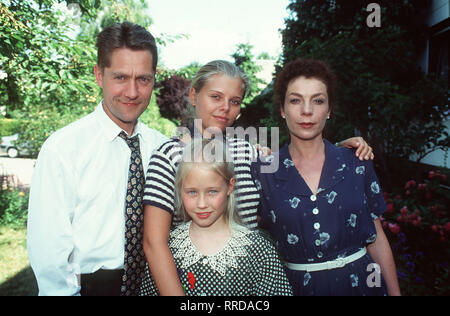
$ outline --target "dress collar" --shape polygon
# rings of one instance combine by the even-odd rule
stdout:
[[[346,166],[344,159],[342,148],[339,148],[324,139],[325,149],[325,161],[322,170],[319,185],[318,193],[326,190],[334,186],[343,180]],[[308,196],[313,194],[296,168],[294,164],[287,145],[285,145],[279,152],[279,169],[276,171],[274,176],[278,179],[284,182],[283,189],[293,194],[306,195]]]
[[[224,276],[228,268],[238,268],[237,258],[248,256],[244,246],[251,245],[252,241],[246,236],[252,231],[242,226],[233,226],[232,230],[232,234],[226,245],[219,251],[215,254],[210,256],[206,256],[200,253],[192,242],[189,233],[190,226],[192,221],[179,225],[172,233],[174,237],[169,246],[172,250],[175,259],[180,259],[181,263],[181,269],[187,268],[193,265],[202,259],[204,264],[208,264],[210,268]]]

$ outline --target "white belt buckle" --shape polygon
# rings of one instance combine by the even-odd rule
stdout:
[[[332,269],[344,267],[346,264],[344,258],[338,258],[334,260],[329,262],[328,267],[329,270]]]

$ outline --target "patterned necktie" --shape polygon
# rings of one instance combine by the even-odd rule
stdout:
[[[125,244],[124,267],[123,283],[121,289],[121,296],[134,296],[138,295],[141,281],[145,273],[146,262],[142,244],[143,234],[143,206],[142,202],[144,189],[144,174],[140,151],[138,135],[129,139],[123,131],[118,135],[125,140],[131,150],[131,155],[128,176],[125,213]]]

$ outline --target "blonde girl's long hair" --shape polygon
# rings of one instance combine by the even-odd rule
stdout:
[[[175,205],[176,215],[186,223],[190,218],[186,211],[182,202],[181,194],[184,180],[191,169],[197,164],[203,164],[208,165],[209,169],[217,173],[228,185],[233,177],[235,180],[234,164],[231,156],[225,143],[222,139],[198,139],[194,138],[191,142],[187,144],[184,150],[183,155],[176,174],[175,185]],[[224,215],[226,223],[231,227],[234,225],[243,225],[241,219],[236,211],[236,199],[234,189],[228,197]]]

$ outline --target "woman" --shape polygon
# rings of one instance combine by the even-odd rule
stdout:
[[[298,59],[286,65],[277,78],[275,89],[277,102],[290,133],[290,143],[279,151],[280,168],[274,173],[260,173],[265,159],[253,168],[255,180],[261,190],[261,226],[267,229],[276,242],[287,268],[287,273],[295,295],[384,295],[386,290],[389,295],[400,295],[392,253],[378,217],[387,209],[371,161],[361,161],[355,158],[352,150],[332,145],[322,135],[326,122],[329,118],[336,98],[336,78],[326,63],[314,60]],[[382,278],[377,272],[375,262],[381,267]]]
[[[182,156],[184,144],[190,141],[191,135],[184,135],[172,139],[162,145],[153,155],[150,160],[144,197],[145,210],[144,219],[144,249],[152,275],[161,295],[183,295],[183,289],[179,280],[173,257],[167,244],[172,224],[177,224],[181,222],[174,213],[174,203],[175,177],[177,168]],[[202,121],[196,128],[202,137],[210,137],[211,128],[224,132],[226,128],[233,124],[240,112],[242,102],[249,88],[249,79],[239,68],[230,62],[218,60],[204,65],[193,78],[189,95],[191,104],[195,108],[196,117]],[[237,210],[244,224],[251,229],[257,228],[257,210],[259,203],[259,195],[252,179],[251,172],[251,163],[257,155],[255,148],[243,139],[227,138],[227,145],[230,150],[236,170],[236,189]],[[351,146],[358,147],[358,154],[363,157],[370,158],[372,149],[360,138],[343,141],[342,146]],[[190,134],[195,134],[192,128]],[[359,147],[354,143],[360,143]]]
[[[198,142],[192,141],[186,148],[176,174],[176,207],[184,222],[170,232],[169,247],[174,256],[178,274],[186,295],[230,296],[293,295],[284,270],[274,246],[257,232],[244,227],[236,213],[234,192],[235,180],[234,164],[227,157],[228,153],[223,141],[215,139]],[[146,295],[157,295],[158,291],[150,279],[150,280]],[[207,155],[213,151],[219,155],[217,162],[211,161]]]

